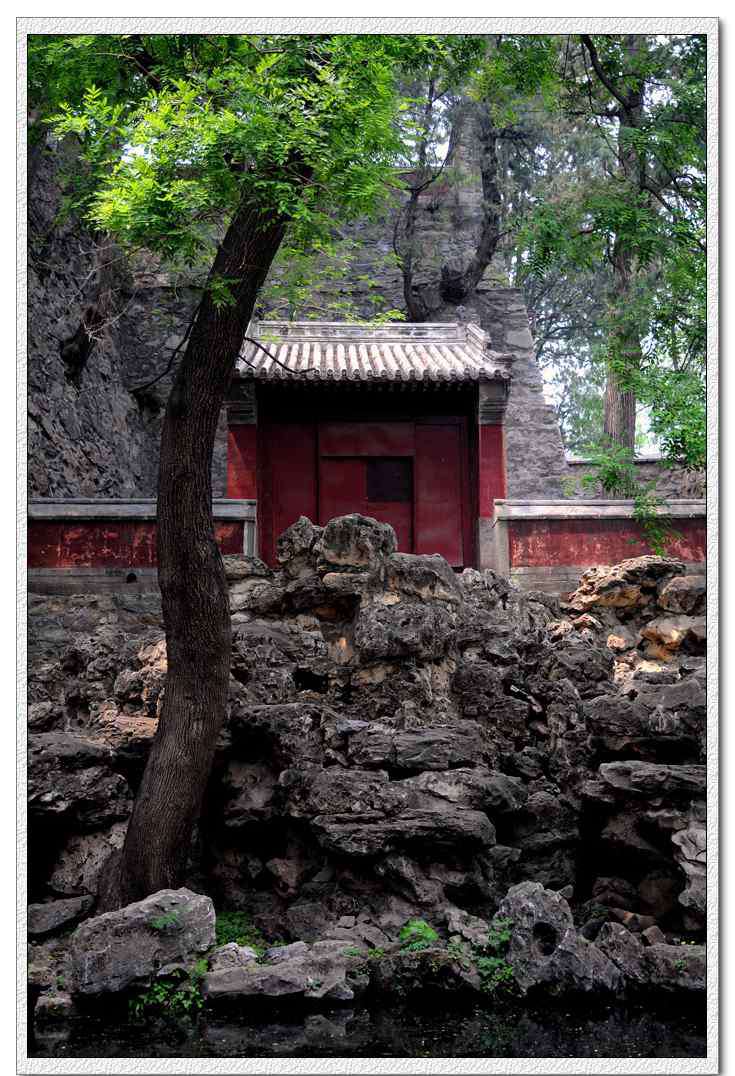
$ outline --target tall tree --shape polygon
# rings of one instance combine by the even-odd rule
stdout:
[[[414,116],[415,135],[407,182],[407,198],[395,227],[394,246],[402,272],[406,309],[410,320],[427,321],[449,307],[463,303],[473,294],[495,256],[508,229],[504,214],[499,158],[505,146],[525,146],[529,134],[520,120],[520,105],[546,89],[553,79],[555,54],[552,39],[543,35],[495,35],[482,41],[482,52],[476,55],[471,75],[459,82],[429,68],[422,72],[421,108]],[[477,158],[481,187],[480,218],[472,251],[463,257],[451,254],[443,259],[433,272],[418,272],[422,258],[417,216],[421,198],[454,166],[456,150],[460,140],[473,147]]]
[[[213,533],[210,474],[216,424],[259,290],[287,231],[292,244],[307,245],[331,226],[334,213],[357,215],[369,212],[383,191],[400,149],[396,119],[400,108],[399,77],[405,65],[436,63],[451,52],[453,42],[424,36],[253,35],[74,35],[30,40],[30,93],[38,116],[50,116],[57,136],[75,135],[81,145],[74,202],[100,231],[114,235],[127,249],[147,248],[179,264],[209,266],[200,300],[183,343],[163,423],[158,494],[158,559],[169,670],[162,712],[116,869],[110,873],[103,905],[109,908],[140,898],[157,889],[179,885],[227,705],[231,627],[223,564]]]
[[[700,36],[651,38],[643,35],[582,35],[563,43],[560,64],[560,99],[568,115],[596,129],[609,148],[603,175],[541,201],[534,214],[525,273],[542,278],[551,270],[566,272],[606,265],[610,278],[604,322],[607,370],[604,425],[607,442],[630,454],[634,445],[636,399],[650,408],[652,426],[673,458],[697,466],[702,466],[704,393],[704,284],[706,272],[705,220],[706,124],[706,41]]]

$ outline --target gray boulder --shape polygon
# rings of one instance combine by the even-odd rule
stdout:
[[[342,1002],[351,1001],[366,983],[360,983],[360,976],[351,975],[362,961],[345,952],[346,946],[341,940],[315,942],[312,946],[296,943],[275,954],[275,962],[264,964],[213,971],[203,978],[203,992],[209,1002],[229,1001],[247,997],[276,1000],[287,997],[298,997]]]
[[[147,982],[164,966],[192,961],[212,947],[215,941],[215,911],[210,898],[184,888],[177,890],[162,890],[140,901],[89,920],[79,926],[72,937],[71,950],[75,994],[94,995],[118,992],[133,985]]]
[[[235,942],[231,942],[217,948],[209,957],[209,971],[219,971],[246,966],[258,961],[258,953],[252,947],[239,945]]]
[[[706,598],[706,576],[698,574],[688,574],[674,577],[664,584],[659,591],[658,598],[658,604],[666,611],[675,613],[696,614],[703,611]]]
[[[577,993],[619,992],[623,985],[623,977],[616,965],[595,945],[577,933],[568,903],[558,893],[545,889],[538,883],[527,881],[511,888],[501,904],[491,925],[497,926],[499,920],[511,920],[511,937],[505,958],[512,967],[516,985],[522,995],[540,988],[554,995]]]
[[[649,984],[664,993],[703,994],[706,990],[706,945],[679,945],[653,944],[645,950],[649,973]]]
[[[70,926],[87,914],[94,902],[92,896],[82,896],[36,904],[29,905],[28,910],[27,930],[30,937],[41,937],[49,935]]]
[[[396,551],[396,538],[394,530],[389,524],[381,523],[371,517],[365,517],[359,514],[349,514],[331,520],[324,528],[314,548],[318,558],[319,572],[342,571],[374,571],[384,559]]]
[[[371,986],[383,995],[413,998],[423,993],[438,994],[477,993],[482,988],[478,971],[468,961],[437,947],[413,952],[406,951],[389,954],[377,961],[371,971]]]

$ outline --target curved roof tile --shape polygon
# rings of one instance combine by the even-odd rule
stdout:
[[[474,382],[510,378],[511,356],[492,351],[488,334],[474,324],[442,323],[408,323],[260,322],[250,326],[248,334],[261,346],[246,341],[237,364],[238,374],[245,379],[270,380],[343,380],[355,382],[395,382],[418,381],[447,382]]]

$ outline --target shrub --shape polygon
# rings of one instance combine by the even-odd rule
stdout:
[[[416,951],[428,948],[435,944],[439,939],[438,933],[424,919],[410,919],[401,929],[399,933],[399,940],[404,951]]]

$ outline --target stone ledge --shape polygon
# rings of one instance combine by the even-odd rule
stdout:
[[[156,520],[156,499],[135,499],[69,498],[61,499],[49,498],[31,500],[28,505],[28,520],[96,520],[100,519],[123,520]],[[218,498],[213,500],[213,515],[216,520],[255,520],[257,502],[253,500],[242,500]]]
[[[635,506],[633,499],[628,500],[568,498],[564,499],[495,500],[495,520],[564,519],[633,518]],[[706,501],[702,499],[671,499],[656,510],[656,514],[668,518],[692,518],[706,515]]]

